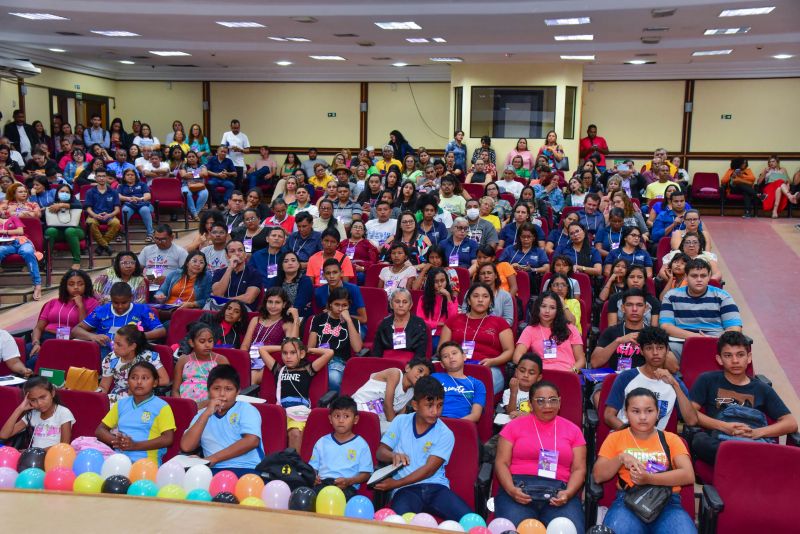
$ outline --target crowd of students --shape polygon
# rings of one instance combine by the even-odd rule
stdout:
[[[660,148],[639,174],[629,161],[617,166],[607,164],[608,145],[593,125],[580,143],[582,163],[571,179],[565,182],[566,159],[553,131],[535,156],[522,138],[499,170],[490,138],[483,138],[469,161],[460,130],[438,160],[393,130],[379,157],[368,146],[355,157],[343,150],[330,165],[311,148],[305,161],[292,153],[278,166],[265,146],[252,169],[243,164],[250,142],[234,120],[214,155],[197,124],[186,133],[178,120],[162,145],[145,124],[134,123],[132,138],[117,119],[103,136],[95,119],[83,138],[97,141],[90,152],[105,164],[86,168],[76,138],[62,127],[54,147],[68,147],[59,164],[37,161],[26,178],[60,184],[57,198],[72,206],[72,187],[91,183],[84,200],[98,252],[110,253],[121,213],[141,215],[149,243],[138,255],[123,250],[94,282],[76,265],[62,277],[58,296],[44,305],[23,356],[7,333],[0,331],[0,356],[13,373],[31,377],[40,348],[49,339],[80,339],[98,344],[102,357],[100,390],[115,403],[97,431],[97,439],[133,458],[160,458],[174,439],[175,422],[168,405],[154,395],[155,388],[171,385],[171,395],[195,400],[200,410],[179,443],[186,454],[200,449],[212,468],[251,472],[264,456],[259,412],[237,397],[242,379],[216,347],[233,347],[250,354],[250,382],[275,381],[278,401],[287,414],[289,446],[299,449],[311,405],[309,392],[314,375],[326,372],[330,390],[338,393],[348,360],[355,356],[400,357],[407,364],[373,374],[352,397],[340,396],[330,407],[334,433],[317,442],[312,464],[320,479],[354,492],[373,469],[364,442],[351,443],[359,410],[376,413],[384,435],[376,458],[404,467],[375,488],[392,492],[391,506],[397,513],[426,511],[456,521],[471,509],[450,489],[444,469],[450,459],[454,437],[440,417],[479,421],[485,412],[505,414],[487,446],[500,487],[495,514],[514,520],[568,518],[583,532],[581,491],[590,469],[598,483],[619,476],[619,493],[604,522],[616,531],[693,532],[695,527],[680,505],[677,490],[695,480],[690,455],[709,461],[726,438],[771,441],[797,430],[797,422],[771,388],[745,374],[753,356],[736,303],[720,285],[721,275],[698,211],[686,204],[687,173]],[[543,378],[550,372],[582,373],[586,368],[617,374],[607,400],[600,406],[603,378],[586,381],[591,401],[613,433],[600,447],[596,461],[588,455],[583,430],[558,413],[565,401],[556,384]],[[32,425],[34,447],[69,441],[73,414],[57,403],[57,394],[46,380],[31,378],[24,387],[25,399],[0,430],[0,439],[7,439]],[[157,177],[180,179],[199,229],[185,248],[174,242],[170,225],[149,223],[147,182]],[[723,370],[706,373],[688,390],[679,373],[684,342],[693,337],[717,337],[717,361]],[[656,522],[646,525],[624,505],[624,489],[645,484],[674,487],[675,494]],[[174,375],[168,376],[152,343],[167,338],[176,309],[206,310],[174,346]],[[367,287],[384,291],[389,308],[370,323],[363,293]],[[687,449],[677,435],[663,431],[675,410],[686,427],[699,427]],[[22,224],[5,201],[0,208],[2,230],[16,237]],[[787,174],[771,191],[776,201],[797,201]],[[732,412],[762,413],[763,424],[745,425]],[[490,369],[491,382],[486,384],[467,371],[475,365]],[[39,204],[24,205],[21,213],[38,217]],[[12,183],[7,189],[15,200],[27,189]],[[76,161],[82,170],[63,171]],[[30,145],[32,158],[44,148]],[[602,326],[596,339],[591,326]]]

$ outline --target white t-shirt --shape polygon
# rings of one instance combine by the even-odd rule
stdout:
[[[11,359],[20,357],[19,350],[15,340],[13,338],[6,330],[0,330],[0,361],[7,361]]]
[[[410,266],[399,273],[394,273],[391,269],[391,267],[384,267],[379,274],[379,278],[384,281],[384,288],[390,300],[393,293],[399,288],[406,288],[409,279],[416,276],[417,272],[415,267]]]
[[[529,398],[530,392],[526,392],[518,389],[517,398],[517,405],[515,409],[527,413],[531,413],[531,407]],[[505,412],[505,409],[509,404],[511,392],[510,388],[506,388],[503,394],[502,400],[498,408],[498,412]]]
[[[143,174],[155,171],[161,171],[165,173],[163,176],[159,174],[159,177],[165,177],[169,175],[169,164],[162,161],[158,167],[154,167],[150,161],[145,161],[142,166],[142,170]],[[148,176],[147,181],[148,185],[152,184],[153,177]]]
[[[18,131],[20,140],[20,146],[19,148],[21,153],[31,155],[32,148],[30,140],[25,130],[24,126],[17,126]]]
[[[380,248],[389,237],[395,235],[397,226],[397,220],[389,218],[386,222],[381,223],[378,219],[369,220],[366,224],[366,238],[373,243],[376,247]]]
[[[223,134],[220,144],[230,147],[235,146],[243,149],[251,147],[247,135],[240,131],[239,134],[235,134],[231,131],[228,131]],[[234,151],[229,149],[228,158],[230,158],[236,167],[245,167],[244,156],[242,152]]]
[[[520,183],[514,180],[509,182],[505,180],[500,180],[495,182],[498,186],[503,192],[511,193],[515,199],[518,199],[524,186]]]
[[[75,424],[75,419],[71,411],[64,406],[58,405],[54,413],[49,419],[43,420],[39,411],[33,410],[31,413],[30,424],[33,429],[33,435],[32,446],[45,449],[61,442],[61,425],[68,422]]]
[[[133,145],[134,144],[138,145],[141,149],[141,147],[149,146],[160,145],[159,139],[155,137],[149,138],[145,138],[138,136],[136,136],[133,141]]]

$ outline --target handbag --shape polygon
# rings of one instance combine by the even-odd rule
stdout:
[[[672,494],[672,486],[666,486],[644,485],[638,486],[634,485],[625,489],[624,503],[639,519],[648,524],[653,522],[659,515],[666,506]],[[657,430],[658,436],[667,458],[667,470],[671,469],[671,460],[669,448],[662,431]]]
[[[534,501],[547,502],[552,498],[556,497],[558,492],[566,489],[566,483],[560,480],[547,478],[538,476],[534,476],[532,481],[521,481],[517,486]]]
[[[569,171],[570,166],[569,164],[569,160],[568,156],[564,156],[560,161],[556,161],[555,164],[555,168],[556,170],[565,171]]]
[[[261,477],[269,481],[276,480],[280,480],[284,482],[293,490],[299,487],[312,487],[316,478],[316,474],[313,468],[301,459],[298,453],[292,448],[288,448],[281,451],[268,455],[256,466],[256,470],[260,472]]]
[[[78,208],[72,209],[62,209],[56,212],[45,210],[45,222],[48,227],[76,227],[80,224],[81,215],[83,210]]]
[[[81,367],[74,367],[70,366],[67,373],[64,387],[69,390],[82,391],[94,391],[98,388],[99,376],[97,370],[92,370]]]

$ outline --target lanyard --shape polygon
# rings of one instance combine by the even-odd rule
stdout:
[[[60,306],[58,314],[58,326],[60,329],[62,324],[61,319],[61,314],[65,305],[65,303],[60,303]],[[69,319],[71,312],[72,314],[72,309],[71,307],[68,311],[66,319],[66,325],[69,326]],[[77,309],[77,306],[74,307]],[[70,304],[72,303],[71,301]]]
[[[618,237],[619,238],[615,241],[617,242],[614,241],[613,232],[609,231],[609,240],[611,245],[616,244],[618,248],[621,242],[621,231],[617,233]]]
[[[182,284],[181,290],[179,293],[177,300],[183,302],[182,298],[186,287],[186,285],[188,282],[188,276],[183,276],[182,278],[181,276]],[[191,299],[194,295],[194,283],[190,289],[191,289],[189,296]]]
[[[536,416],[532,417],[535,431],[536,430],[537,435],[540,445],[540,450],[544,450],[543,443],[536,424]],[[557,421],[554,420],[554,446],[553,450],[557,450]]]
[[[598,224],[597,219],[597,217],[593,217],[594,224],[593,224],[591,228],[589,228],[589,220],[588,215],[584,211],[583,216],[586,222],[587,230],[592,233],[596,233]]]
[[[521,257],[520,261],[524,261],[525,259],[530,253],[532,249],[529,249],[528,252],[524,252],[522,257]],[[514,253],[509,263],[513,264],[518,253],[514,248]]]
[[[471,341],[472,341],[474,344],[483,322],[488,315],[488,312],[480,321],[477,328],[476,327],[475,333]],[[466,340],[468,329],[469,316],[468,313],[465,317],[465,321],[464,340],[462,341],[466,342]]]
[[[292,251],[296,253],[299,251],[302,251],[305,245],[310,238],[310,236],[302,241],[299,248],[297,248],[297,241],[296,239],[292,246]]]
[[[276,326],[279,324],[280,320],[276,320],[266,331],[267,332],[253,343],[258,343],[259,341],[263,343],[269,336]],[[266,328],[265,324],[264,327]]]
[[[239,290],[244,277],[245,272],[244,268],[240,273],[240,277],[239,280],[237,284],[236,292],[234,296],[236,296],[240,295]],[[226,291],[226,297],[230,299],[230,289],[232,280],[230,280],[229,283],[228,287]],[[232,273],[231,277],[232,279],[233,275]]]

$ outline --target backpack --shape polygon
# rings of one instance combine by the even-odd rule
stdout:
[[[717,419],[724,422],[735,423],[741,423],[746,425],[753,429],[766,427],[768,424],[766,416],[763,412],[752,407],[733,403],[728,405],[718,414]],[[741,436],[733,436],[716,430],[716,436],[720,441],[732,440],[755,441],[771,443],[775,443],[778,441],[773,438],[764,438],[754,439]]]
[[[316,476],[314,469],[308,464],[302,461],[298,453],[292,448],[288,448],[283,450],[269,455],[263,458],[256,468],[264,479],[269,481],[276,480],[280,480],[284,482],[293,490],[299,487],[313,487]]]

